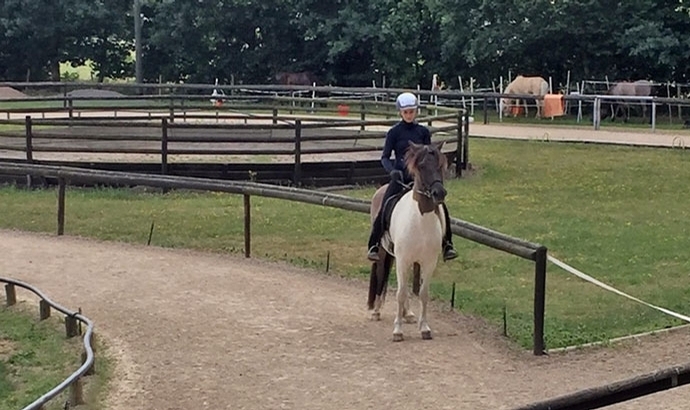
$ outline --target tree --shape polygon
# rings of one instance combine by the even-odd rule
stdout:
[[[0,24],[4,31],[3,42],[12,52],[10,57],[5,57],[3,65],[7,67],[4,71],[5,78],[17,80],[60,80],[60,63],[70,61],[80,65],[88,59],[93,60],[97,70],[105,74],[124,75],[124,59],[131,44],[126,41],[128,34],[123,25],[126,16],[123,12],[124,0],[112,0],[106,5],[104,1],[77,0],[5,0],[0,6]]]

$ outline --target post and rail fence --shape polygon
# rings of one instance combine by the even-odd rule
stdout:
[[[24,128],[23,133],[17,130],[0,130],[0,150],[15,155],[24,153],[22,159],[29,163],[40,163],[36,158],[48,154],[58,156],[68,154],[96,155],[101,154],[142,155],[158,157],[160,164],[159,172],[164,175],[172,173],[172,168],[184,168],[183,161],[171,165],[170,156],[204,156],[211,159],[195,165],[198,171],[215,163],[221,166],[221,157],[252,156],[259,158],[267,156],[292,156],[293,164],[289,177],[283,171],[288,164],[284,162],[260,165],[266,170],[258,177],[276,182],[276,175],[282,175],[277,182],[289,182],[297,186],[304,184],[304,155],[318,157],[324,154],[348,154],[380,152],[386,131],[348,129],[354,127],[392,126],[399,120],[356,120],[279,117],[275,109],[271,115],[254,114],[249,118],[265,122],[216,123],[173,121],[167,114],[156,118],[141,117],[55,118],[33,118],[30,114],[21,119],[0,120],[0,124],[6,124]],[[469,161],[469,114],[461,109],[450,113],[419,118],[424,121],[438,123],[429,129],[436,140],[445,142],[451,150],[443,149],[451,163],[455,162],[455,176],[461,176]],[[307,177],[307,182],[320,178],[327,181],[341,179],[341,184],[374,182],[386,176],[376,160],[351,160],[349,164],[344,160],[331,166],[317,158],[321,165]],[[258,167],[253,164],[245,164],[243,168],[237,163],[238,170],[233,175],[246,179],[248,172],[244,168]],[[248,119],[248,115],[226,114],[223,119]],[[83,160],[87,166],[94,167],[103,160]],[[127,169],[125,162],[120,160],[123,169]],[[358,163],[365,167],[358,170]],[[310,168],[316,168],[312,161]],[[216,167],[211,173],[218,172]]]

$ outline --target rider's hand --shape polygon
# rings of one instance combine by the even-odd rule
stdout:
[[[403,175],[402,171],[395,169],[391,171],[389,175],[390,175],[391,180],[398,181],[403,181]]]

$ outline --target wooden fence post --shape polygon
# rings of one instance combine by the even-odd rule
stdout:
[[[71,338],[77,336],[79,332],[78,331],[78,322],[75,316],[68,315],[66,316],[65,317],[65,324],[66,334],[67,338]]]
[[[487,98],[483,98],[483,122],[484,124],[488,124],[488,102]]]
[[[169,92],[169,119],[171,123],[174,122],[175,111],[174,108],[174,96],[173,98],[174,89],[170,87]]]
[[[366,107],[364,101],[361,101],[360,106],[360,120],[363,122],[366,120],[366,113],[365,115]],[[365,130],[365,125],[366,124],[362,123],[360,127],[360,130]]]
[[[546,279],[547,248],[542,246],[536,249],[535,256],[535,279],[534,302],[534,321],[533,344],[533,351],[534,355],[543,355],[545,352],[544,329],[545,303]]]
[[[467,170],[469,162],[469,133],[470,113],[466,110],[464,117],[463,130],[464,128],[463,137],[462,160],[462,168]]]
[[[66,183],[65,178],[60,177],[58,180],[58,198],[57,221],[57,235],[60,236],[64,234],[65,214],[65,199]]]
[[[274,107],[272,110],[272,124],[275,125],[277,124],[278,110],[279,109]]]
[[[301,120],[297,119],[295,122],[295,137],[294,160],[295,160],[294,169],[293,182],[295,186],[301,186],[301,139],[302,127]]]
[[[30,115],[25,116],[25,126],[26,148],[26,158],[29,163],[33,162],[33,155],[32,136],[33,138],[32,131],[32,119]]]
[[[168,171],[168,118],[162,118],[161,131],[162,131],[161,138],[161,175],[167,175]]]
[[[251,214],[250,199],[250,195],[244,193],[244,235],[245,247],[244,251],[246,258],[249,258],[251,254]]]
[[[462,173],[462,161],[463,157],[462,153],[463,145],[463,115],[462,111],[458,111],[457,122],[457,127],[456,132],[457,136],[456,157],[456,167],[455,171],[456,177],[461,177]]]
[[[6,300],[6,306],[12,306],[16,304],[16,292],[15,285],[13,284],[6,284],[5,286]]]
[[[85,373],[86,376],[93,375],[95,372],[95,365],[93,362],[92,364],[87,370]],[[85,363],[86,363],[87,358],[87,354],[85,350],[83,352],[82,350],[81,356],[82,364]]]
[[[26,153],[26,158],[28,163],[33,163],[33,148],[32,139],[33,135],[32,130],[32,119],[30,115],[25,116],[25,123]],[[26,174],[27,185],[27,189],[31,189],[32,183],[32,178],[30,174]]]
[[[51,313],[51,308],[49,304],[44,300],[40,300],[39,303],[39,316],[40,320],[44,320],[49,318]]]
[[[70,402],[71,406],[75,406],[84,404],[83,391],[82,381],[81,376],[73,382],[70,387]]]
[[[74,114],[73,101],[72,97],[68,98],[68,117],[69,121],[68,122],[70,127],[72,126],[72,122]]]

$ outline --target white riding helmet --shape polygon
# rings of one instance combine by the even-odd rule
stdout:
[[[406,109],[417,108],[417,99],[415,95],[408,92],[406,92],[399,95],[396,100],[396,106],[398,110],[402,110]]]

